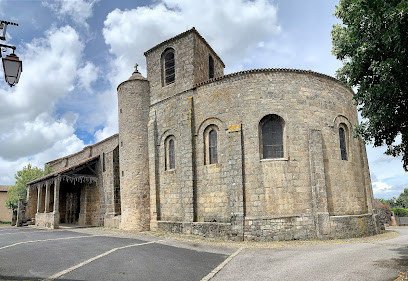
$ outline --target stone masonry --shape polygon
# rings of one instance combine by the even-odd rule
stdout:
[[[373,197],[365,148],[361,139],[352,137],[352,128],[358,121],[352,91],[330,76],[310,71],[290,69],[257,69],[224,75],[224,63],[200,34],[193,28],[159,44],[146,52],[147,79],[136,70],[130,78],[118,85],[118,107],[119,133],[76,154],[48,162],[55,172],[48,178],[30,183],[30,194],[27,209],[38,221],[38,225],[56,227],[63,222],[63,213],[68,211],[75,223],[87,225],[102,225],[135,231],[160,230],[236,240],[277,240],[342,238],[376,234],[379,228],[372,207]],[[277,116],[282,127],[283,157],[262,157],[263,123],[270,116]],[[209,131],[216,131],[216,162],[210,163]],[[51,216],[51,204],[45,212],[41,206],[50,204],[51,191],[47,192],[47,180],[60,204]],[[62,181],[58,190],[50,179],[54,178],[69,179],[77,185]],[[79,182],[81,178],[75,178],[79,169],[85,176],[85,182]],[[344,131],[344,143],[340,144],[339,129]],[[174,54],[174,62],[164,56],[169,52]],[[168,73],[173,73],[174,81],[167,82]],[[341,149],[347,153],[346,159],[342,158]],[[78,203],[68,196],[78,196]]]

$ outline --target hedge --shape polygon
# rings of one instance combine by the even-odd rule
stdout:
[[[408,217],[408,209],[400,208],[392,208],[391,211],[393,211],[396,216],[403,217]]]

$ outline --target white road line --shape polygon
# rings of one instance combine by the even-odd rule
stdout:
[[[89,259],[76,265],[64,270],[57,273],[43,280],[44,281],[51,281],[59,278],[73,271],[90,263],[98,259],[106,256],[118,250],[124,249],[127,248],[140,246],[159,242],[164,240],[157,240],[159,241],[154,241],[143,243],[133,244],[125,246],[114,248],[99,255]]]
[[[244,249],[244,247],[240,247],[237,251],[230,255],[224,262],[219,265],[207,275],[200,280],[202,281],[206,281],[210,280],[223,268],[237,255]]]
[[[48,232],[48,230],[42,230],[34,231],[30,231],[26,230],[26,231],[13,232],[5,233],[0,233],[0,235],[14,234],[29,233],[29,234],[39,232]]]
[[[62,240],[73,239],[82,238],[99,237],[98,235],[89,235],[85,236],[75,236],[71,237],[55,238],[40,240],[36,240],[26,241],[20,242],[5,246],[1,247],[0,246],[0,250],[15,246],[23,244],[31,243],[42,242],[49,241]]]

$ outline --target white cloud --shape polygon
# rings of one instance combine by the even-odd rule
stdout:
[[[91,86],[91,84],[97,80],[99,71],[98,67],[96,67],[93,63],[89,62],[87,62],[82,68],[78,69],[78,72],[79,86],[84,89],[88,92],[91,93],[93,92]]]
[[[277,8],[270,0],[227,0],[223,1],[213,0],[192,1],[188,0],[159,0],[152,5],[124,11],[116,9],[108,14],[104,23],[103,33],[106,44],[110,46],[110,52],[116,57],[111,63],[109,77],[113,93],[116,93],[117,85],[129,77],[133,71],[133,67],[136,62],[140,65],[139,70],[145,74],[145,61],[144,52],[159,43],[189,29],[194,26],[203,36],[220,56],[223,60],[227,67],[226,72],[242,70],[244,59],[253,49],[267,44],[273,40],[280,30],[277,20]],[[111,106],[107,113],[108,118],[104,129],[99,130],[95,135],[98,140],[111,134],[117,132],[117,109],[112,107],[112,103],[116,105],[116,95],[105,95]],[[262,58],[262,50],[256,54]],[[266,48],[263,52],[270,52]]]
[[[87,20],[88,18],[92,17],[93,13],[93,7],[99,0],[88,1],[86,0],[59,0],[54,2],[47,1],[43,1],[44,5],[51,8],[56,14],[62,17],[69,17],[74,22],[78,25],[88,27]]]
[[[223,1],[211,0],[196,1],[182,0],[162,0],[154,5],[147,7],[139,7],[135,9],[122,11],[117,9],[108,14],[103,31],[105,41],[110,47],[110,51],[119,58],[123,57],[128,62],[124,65],[130,70],[136,60],[144,68],[145,66],[143,52],[157,44],[194,26],[207,40],[215,50],[224,60],[227,66],[234,68],[234,64],[239,64],[249,51],[253,48],[270,41],[281,31],[277,21],[277,9],[271,1],[263,0],[250,1],[246,0],[227,0]]]
[[[31,43],[19,48],[19,55],[23,62],[23,70],[19,84],[10,89],[3,82],[0,86],[0,141],[2,145],[0,152],[0,177],[1,183],[8,184],[13,183],[13,173],[30,162],[40,167],[46,162],[77,151],[84,146],[84,142],[75,136],[75,123],[78,116],[73,113],[66,113],[62,116],[55,116],[55,105],[75,88],[78,79],[77,75],[82,58],[83,46],[76,31],[69,26],[59,28],[53,28],[47,31],[44,37],[35,39]]]
[[[373,190],[374,193],[386,193],[393,192],[393,187],[384,182],[378,181],[375,182],[372,182]]]

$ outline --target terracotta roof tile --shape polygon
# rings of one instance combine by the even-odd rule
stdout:
[[[7,192],[9,188],[13,187],[11,186],[13,185],[0,185],[0,192]]]
[[[95,156],[94,156],[81,161],[73,165],[60,170],[47,175],[37,179],[30,182],[26,183],[26,185],[30,185],[44,180],[55,176],[59,174],[61,174],[86,163],[96,159],[99,158],[99,155]]]

